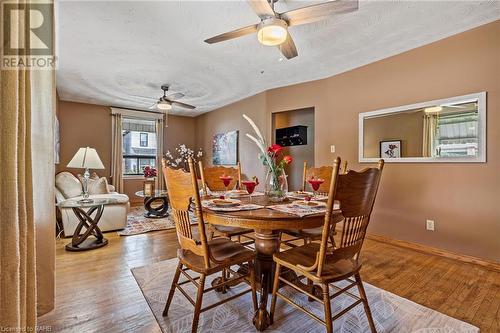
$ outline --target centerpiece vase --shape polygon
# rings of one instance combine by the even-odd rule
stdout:
[[[265,189],[265,193],[268,197],[270,201],[275,202],[281,202],[285,200],[288,189],[287,175],[285,174],[284,170],[273,170],[269,169],[266,176]]]

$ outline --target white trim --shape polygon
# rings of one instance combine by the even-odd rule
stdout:
[[[478,124],[479,153],[477,157],[450,158],[432,157],[419,157],[397,158],[385,159],[385,162],[400,163],[462,163],[486,163],[486,91],[482,92],[442,99],[413,104],[361,113],[359,114],[358,135],[358,159],[360,163],[372,163],[376,162],[381,158],[366,158],[363,156],[364,130],[364,119],[376,116],[387,114],[394,113],[423,108],[431,106],[447,104],[466,101],[478,100],[478,113],[479,117]]]
[[[127,109],[111,107],[111,113],[114,114],[120,114],[125,117],[130,118],[150,119],[153,120],[159,119],[163,119],[165,114],[164,113],[152,112],[143,111]]]
[[[123,174],[123,179],[126,180],[138,180],[145,179],[145,177],[141,175],[127,175]]]

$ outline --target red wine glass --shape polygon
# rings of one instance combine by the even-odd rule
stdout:
[[[325,180],[324,179],[316,178],[312,178],[308,180],[308,181],[311,186],[313,190],[315,198],[318,194],[317,191],[318,191],[322,183],[324,183]]]
[[[223,184],[225,188],[225,195],[227,195],[228,189],[228,187],[233,179],[233,177],[224,175],[223,175],[219,177],[223,183]]]
[[[250,203],[252,200],[252,194],[254,191],[257,184],[257,182],[252,180],[253,181],[248,180],[247,181],[243,181],[240,183],[245,186],[247,191],[249,193]]]

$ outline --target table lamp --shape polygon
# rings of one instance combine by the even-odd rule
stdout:
[[[94,200],[89,198],[88,187],[88,180],[90,176],[89,169],[105,169],[95,149],[87,147],[85,148],[80,148],[68,164],[67,167],[70,168],[78,168],[85,169],[84,175],[83,190],[83,199],[78,201],[81,203],[92,203]]]

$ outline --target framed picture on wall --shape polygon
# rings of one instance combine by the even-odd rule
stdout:
[[[213,165],[236,165],[238,161],[238,130],[228,132],[214,135],[212,146]]]
[[[380,141],[380,157],[385,159],[396,158],[400,158],[401,156],[402,142],[401,140],[388,140],[386,141]]]

